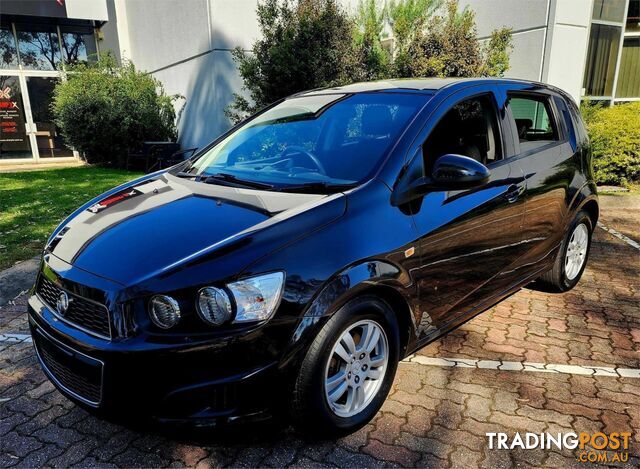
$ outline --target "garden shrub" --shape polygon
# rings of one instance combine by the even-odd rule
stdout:
[[[80,152],[89,163],[122,166],[128,151],[137,147],[145,140],[159,141],[176,140],[177,134],[173,101],[178,97],[166,95],[159,81],[149,75],[136,70],[133,64],[126,60],[119,66],[112,55],[107,54],[96,63],[69,66],[63,79],[56,85],[52,107],[56,122],[66,143]]]
[[[640,102],[621,104],[611,107],[602,107],[595,104],[582,104],[582,112],[590,139],[592,147],[593,165],[597,183],[605,184],[623,185],[640,180]]]

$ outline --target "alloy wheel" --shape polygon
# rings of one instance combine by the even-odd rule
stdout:
[[[388,363],[389,350],[387,336],[382,326],[373,320],[363,320],[349,326],[340,336],[333,346],[325,371],[325,397],[330,409],[340,417],[351,417],[364,410],[377,394],[383,382]]]
[[[581,270],[586,258],[589,241],[589,235],[587,226],[583,223],[580,223],[574,230],[570,238],[565,255],[565,274],[568,280],[574,280]]]

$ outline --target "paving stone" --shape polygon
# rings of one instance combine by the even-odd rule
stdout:
[[[447,459],[448,455],[454,450],[453,446],[444,443],[433,438],[417,437],[416,436],[406,432],[401,432],[400,436],[397,441],[397,444],[404,446],[414,451],[424,453],[428,453],[441,459]]]
[[[395,462],[403,466],[408,467],[412,466],[421,458],[421,454],[410,450],[405,447],[391,444],[386,444],[378,440],[372,438],[367,445],[362,448],[363,452],[371,455],[377,459],[385,461],[390,461]]]
[[[45,446],[33,451],[19,461],[15,467],[33,468],[42,467],[52,459],[61,454],[64,450],[57,445],[47,444]]]
[[[87,457],[92,450],[99,446],[100,442],[93,438],[83,438],[83,439],[68,447],[64,452],[54,459],[50,461],[50,465],[56,467],[66,467],[78,464]]]
[[[83,439],[82,435],[73,429],[63,428],[54,424],[50,424],[32,433],[33,435],[42,441],[49,443],[53,443],[61,447],[65,448],[78,441]]]
[[[407,421],[406,419],[398,417],[392,414],[383,415],[384,418],[379,419],[376,424],[375,429],[368,434],[369,438],[374,438],[385,444],[391,445],[399,433],[400,429]]]
[[[25,422],[29,422],[29,417],[23,414],[14,412],[7,415],[0,415],[0,436],[4,435],[14,429],[19,425]]]
[[[120,467],[162,467],[167,465],[167,461],[160,458],[160,456],[154,453],[142,452],[134,448],[128,448],[127,450],[119,454],[110,461]]]
[[[341,448],[337,448],[326,456],[326,461],[329,463],[336,466],[344,468],[369,468],[382,467],[384,466],[384,462],[378,460],[368,455],[355,453],[350,452]]]
[[[69,412],[69,411],[59,406],[53,406],[48,409],[38,414],[15,428],[17,432],[28,435],[34,433],[53,422],[57,418]]]
[[[118,466],[116,464],[108,463],[101,462],[92,457],[88,457],[79,462],[77,465],[70,466],[71,468],[76,469],[94,469],[92,468],[101,469],[118,469]]]
[[[435,411],[426,410],[420,407],[414,407],[407,416],[406,422],[401,429],[417,436],[425,436],[432,426],[432,421],[436,414]]]
[[[5,453],[11,456],[16,456],[19,458],[25,457],[29,453],[42,447],[44,445],[34,437],[22,435],[12,431],[2,436],[0,440],[0,454]]]
[[[289,467],[299,469],[310,469],[321,468],[334,467],[327,464],[321,463],[317,461],[303,457],[296,461]]]

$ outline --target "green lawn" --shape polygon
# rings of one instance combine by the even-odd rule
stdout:
[[[0,270],[8,267],[19,261],[35,256],[41,251],[48,236],[59,223],[79,206],[95,196],[119,184],[138,177],[141,173],[94,167],[76,167],[11,173],[0,173]]]

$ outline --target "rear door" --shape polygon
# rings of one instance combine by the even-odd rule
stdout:
[[[547,267],[564,235],[564,230],[572,193],[571,184],[579,163],[575,138],[571,139],[568,125],[563,116],[568,115],[563,99],[546,90],[538,88],[525,89],[511,88],[507,90],[507,115],[517,132],[515,161],[519,165],[525,176],[523,243],[526,247],[526,252],[522,260],[523,274],[532,275]]]
[[[513,150],[511,130],[505,119],[505,98],[500,96],[492,86],[481,86],[459,92],[442,103],[430,121],[432,126],[420,149],[420,155],[427,175],[434,160],[443,154],[457,153],[479,160],[490,169],[490,180],[484,185],[467,190],[429,192],[414,208],[414,217],[420,238],[421,267],[414,275],[418,282],[422,312],[422,326],[423,338],[428,338],[430,332],[455,324],[479,306],[514,283],[514,267],[523,252],[521,227],[524,211],[521,195],[524,189],[522,171],[510,163]]]

